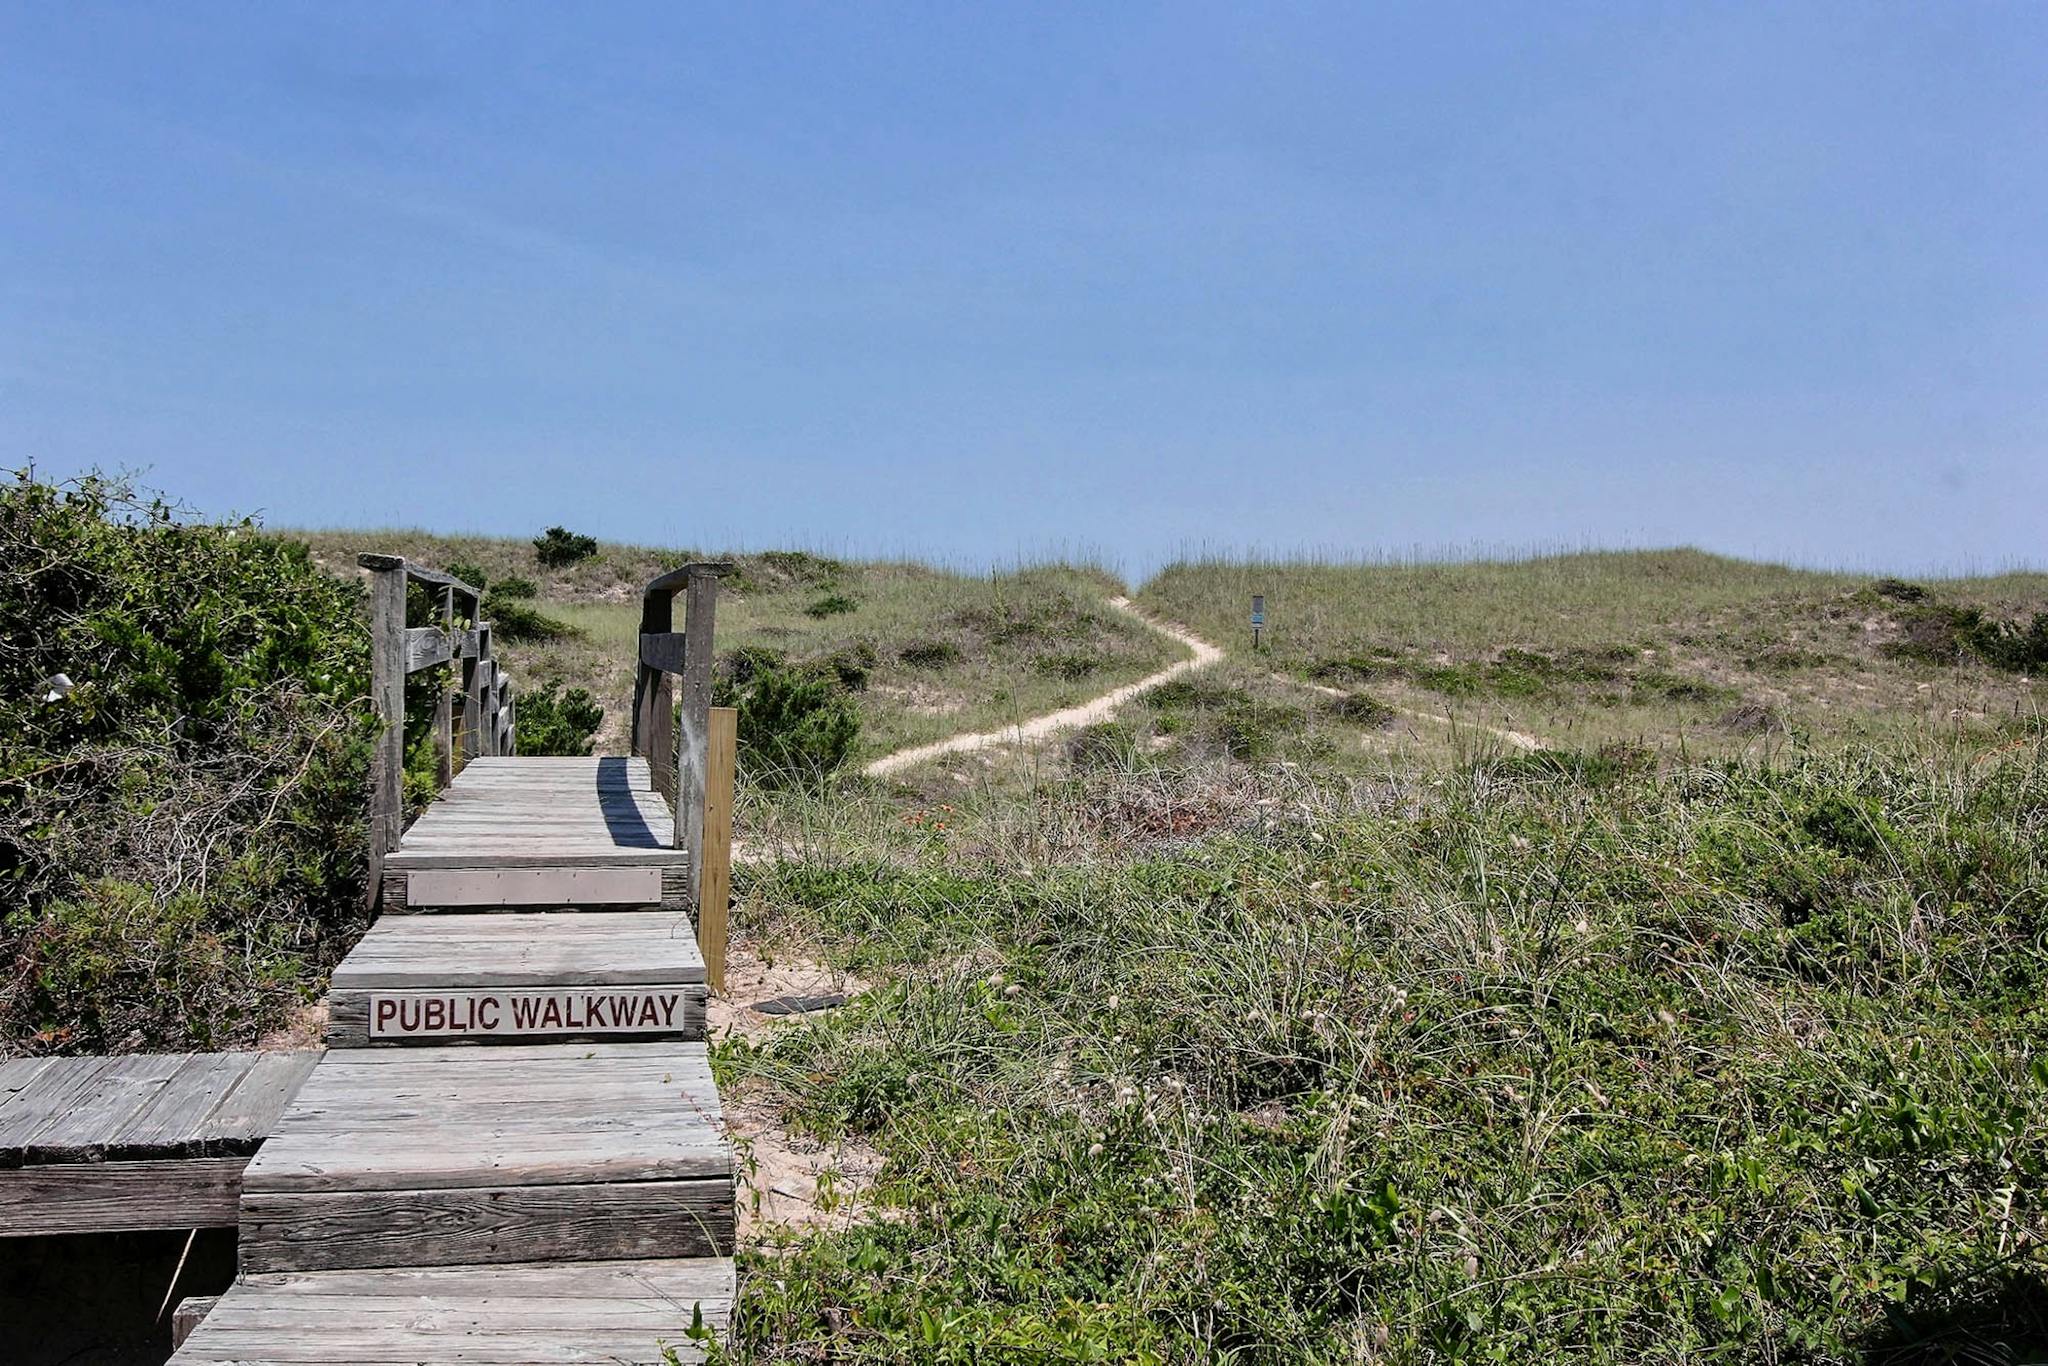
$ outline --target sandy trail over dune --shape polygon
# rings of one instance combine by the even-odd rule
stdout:
[[[1124,596],[1107,599],[1111,606],[1131,616],[1190,651],[1190,657],[1076,706],[1035,717],[998,731],[965,734],[894,752],[872,761],[862,771],[871,776],[885,776],[947,754],[976,751],[1001,745],[1021,744],[1106,720],[1129,699],[1175,678],[1222,659],[1222,650],[1177,628],[1151,619],[1138,612]]]

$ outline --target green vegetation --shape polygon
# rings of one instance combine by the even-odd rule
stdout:
[[[0,926],[0,1053],[246,1046],[305,999],[359,930],[369,723],[364,709],[368,650],[357,583],[322,573],[301,546],[262,534],[250,523],[202,524],[100,477],[55,487],[20,475],[0,492],[0,884],[6,888]]]
[[[1072,777],[965,797],[943,827],[894,819],[852,791],[827,811],[781,799],[748,811],[756,833],[804,826],[812,856],[747,871],[743,912],[749,933],[812,944],[885,982],[844,1012],[721,1054],[731,1084],[778,1098],[793,1125],[870,1142],[887,1161],[876,1198],[891,1215],[797,1240],[762,1258],[740,1313],[749,1359],[1187,1361],[1850,1360],[1970,1332],[2038,1352],[2048,1166],[2047,736],[2031,721],[1973,742],[1693,764],[1640,752],[1476,754],[1382,790],[1229,760],[1147,765],[1117,733],[1096,731]]]
[[[717,702],[736,708],[739,755],[752,780],[768,786],[817,785],[846,762],[859,735],[860,717],[849,695],[844,660],[840,669],[786,665],[776,653],[757,649],[739,655],[739,667],[717,682]]]
[[[584,688],[572,687],[563,692],[558,681],[550,680],[537,688],[520,693],[515,700],[514,724],[516,753],[525,756],[566,755],[575,756],[592,754],[593,738],[603,724],[604,711]]]
[[[561,567],[538,567],[525,542],[388,530],[303,532],[319,561],[343,572],[359,551],[391,552],[431,566],[463,565],[465,580],[486,588],[506,665],[522,682],[554,680],[587,689],[616,721],[597,738],[601,750],[623,751],[626,733],[615,719],[629,717],[642,588],[650,579],[688,562],[722,560],[733,565],[721,582],[717,627],[719,655],[760,647],[804,671],[840,673],[859,723],[848,763],[967,730],[993,729],[1078,702],[1156,670],[1178,656],[1177,647],[1103,601],[1123,587],[1105,571],[1087,566],[1044,565],[991,575],[959,574],[916,563],[853,561],[795,550],[726,554],[600,543],[596,555]],[[524,607],[564,630],[528,629],[525,617],[513,624],[502,584],[512,576],[528,578],[538,592]]]
[[[592,558],[598,554],[598,543],[594,537],[570,532],[559,526],[550,527],[533,541],[536,558],[543,568],[558,569]]]

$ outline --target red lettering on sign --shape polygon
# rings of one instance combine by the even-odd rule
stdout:
[[[500,1023],[500,1003],[496,997],[486,997],[474,1003],[474,1027],[485,1031],[496,1030]]]

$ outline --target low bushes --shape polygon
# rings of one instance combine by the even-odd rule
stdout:
[[[370,718],[366,707],[368,647],[358,584],[322,573],[301,545],[265,536],[252,523],[204,524],[97,476],[59,487],[22,475],[0,490],[0,886],[0,1052],[245,1046],[305,996],[359,927]]]

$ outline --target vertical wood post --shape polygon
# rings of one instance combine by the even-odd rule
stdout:
[[[453,698],[449,683],[449,670],[436,665],[434,676],[436,680],[436,707],[433,725],[436,760],[437,791],[446,788],[453,778]],[[455,589],[451,586],[444,586],[441,591],[440,625],[443,632],[453,640]]]
[[[490,734],[487,723],[487,700],[492,664],[491,627],[479,617],[476,626],[478,641],[477,657],[466,662],[465,741],[465,756],[471,758],[489,754]]]
[[[687,579],[685,619],[685,643],[679,720],[681,740],[675,804],[675,846],[687,850],[696,903],[701,907],[708,724],[711,694],[717,571],[708,568],[692,570]]]
[[[372,757],[367,900],[374,907],[379,899],[384,856],[397,847],[403,820],[403,777],[406,577],[403,558],[383,555],[359,555],[358,564],[370,571],[371,641],[371,701],[380,726]]]
[[[708,983],[712,991],[723,991],[729,927],[731,847],[735,789],[737,709],[713,706],[708,712],[702,874],[698,881],[699,892],[698,935]]]

